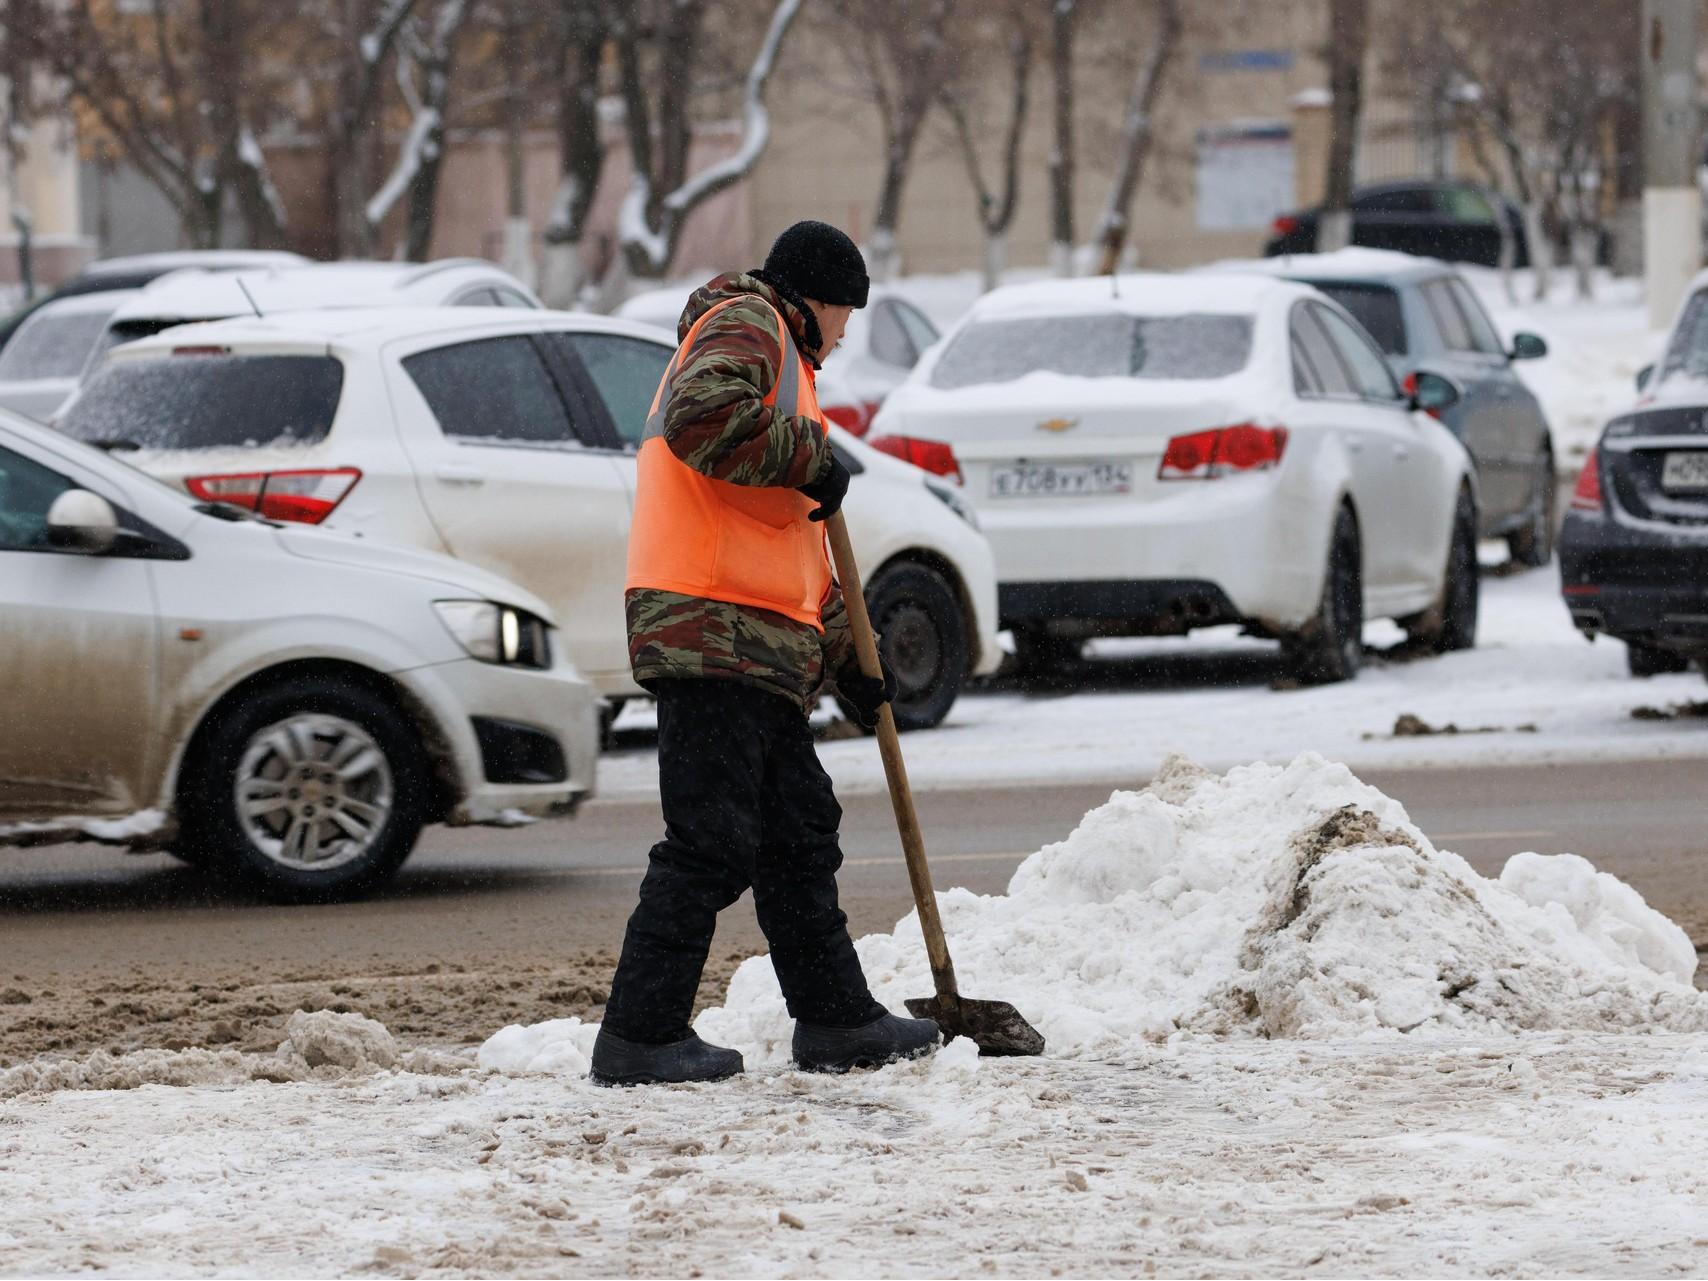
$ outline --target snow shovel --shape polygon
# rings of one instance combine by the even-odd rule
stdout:
[[[880,707],[876,733],[936,989],[934,997],[908,999],[905,1006],[914,1017],[934,1020],[948,1037],[963,1036],[973,1041],[984,1055],[1041,1055],[1045,1039],[1008,1002],[965,999],[959,994],[938,908],[891,706]],[[865,676],[881,679],[881,665],[852,548],[842,515],[836,512],[828,521],[829,541],[849,617],[857,660]]]

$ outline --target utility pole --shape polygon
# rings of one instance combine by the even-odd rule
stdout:
[[[1697,0],[1643,0],[1641,42],[1644,184],[1643,209],[1645,279],[1651,328],[1669,324],[1688,284],[1701,265],[1701,203],[1697,180],[1699,137],[1697,103]]]

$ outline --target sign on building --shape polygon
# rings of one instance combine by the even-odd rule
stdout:
[[[1247,230],[1267,227],[1276,215],[1294,206],[1294,142],[1289,125],[1282,122],[1249,122],[1201,128],[1197,138],[1196,200],[1197,226],[1203,230]]]

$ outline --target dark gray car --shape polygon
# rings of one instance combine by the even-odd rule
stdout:
[[[1543,565],[1550,558],[1554,528],[1555,468],[1550,431],[1538,400],[1517,376],[1512,362],[1546,355],[1546,343],[1534,334],[1518,333],[1509,351],[1469,286],[1452,266],[1435,259],[1353,253],[1337,261],[1338,255],[1301,255],[1266,265],[1267,270],[1313,285],[1347,309],[1370,332],[1401,379],[1424,370],[1447,377],[1461,393],[1457,403],[1437,415],[1465,444],[1477,468],[1481,536],[1505,538],[1515,559],[1527,565]]]

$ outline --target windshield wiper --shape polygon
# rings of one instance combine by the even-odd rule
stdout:
[[[141,443],[129,438],[119,437],[105,437],[84,441],[88,445],[106,452],[121,451],[140,451],[143,447]]]

